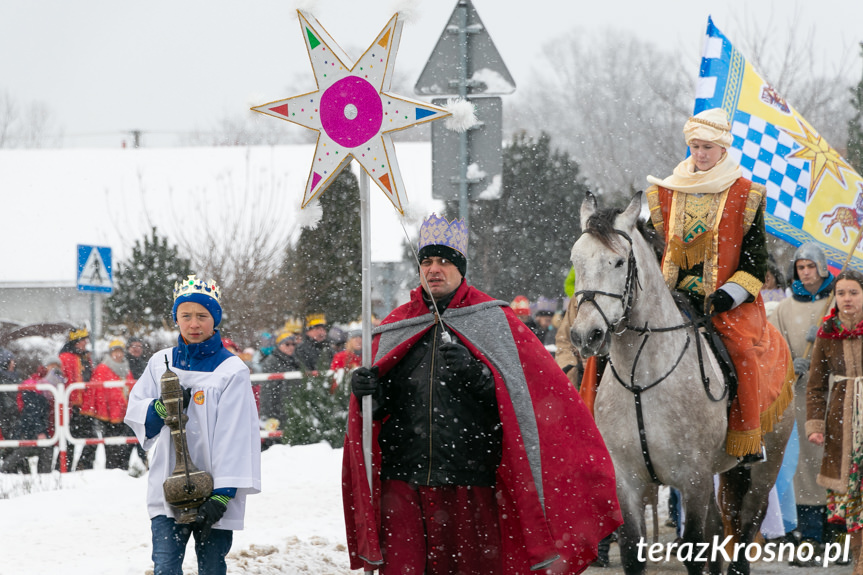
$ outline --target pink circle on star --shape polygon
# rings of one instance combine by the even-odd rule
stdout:
[[[367,80],[354,76],[348,76],[336,82],[322,94],[320,102],[320,116],[323,129],[332,140],[343,147],[350,148],[361,145],[379,133],[383,118],[382,104],[379,93]]]

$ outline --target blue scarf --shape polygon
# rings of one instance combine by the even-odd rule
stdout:
[[[217,329],[212,337],[202,342],[189,344],[185,342],[182,336],[178,336],[178,345],[173,348],[172,364],[180,369],[188,371],[213,372],[222,362],[234,355],[223,347],[222,340],[219,332]]]
[[[834,278],[833,274],[828,271],[828,275],[823,281],[821,285],[814,294],[808,291],[800,280],[795,280],[792,284],[792,293],[795,300],[804,302],[817,301],[830,295]]]

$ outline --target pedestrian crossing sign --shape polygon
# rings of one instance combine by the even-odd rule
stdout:
[[[111,248],[107,247],[84,245],[77,245],[77,290],[82,291],[111,293],[113,289],[113,282],[111,252]]]

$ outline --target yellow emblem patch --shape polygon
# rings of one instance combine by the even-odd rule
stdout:
[[[204,393],[202,390],[200,391],[195,392],[194,397],[194,402],[199,405],[203,405],[204,401]]]

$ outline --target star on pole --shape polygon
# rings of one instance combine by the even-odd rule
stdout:
[[[352,62],[315,18],[298,11],[298,18],[317,84],[316,91],[254,107],[253,111],[289,121],[319,132],[315,153],[305,190],[302,207],[321,194],[354,157],[399,211],[403,214],[404,185],[399,169],[390,133],[423,123],[447,117],[451,114],[442,108],[389,93],[403,23],[396,13],[356,63]]]
[[[798,124],[802,130],[803,134],[798,134],[785,130],[802,148],[787,156],[787,158],[796,158],[811,162],[811,173],[810,186],[807,198],[807,202],[818,188],[825,172],[829,171],[842,186],[846,187],[845,179],[842,173],[843,170],[854,172],[851,168],[833,148],[816,132],[797,119]]]

